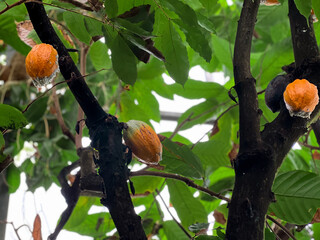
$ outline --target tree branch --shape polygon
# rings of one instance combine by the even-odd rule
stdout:
[[[253,0],[245,0],[243,6],[238,24],[238,28],[236,38],[234,52],[234,66],[235,88],[237,92],[239,100],[240,120],[240,152],[244,152],[249,150],[256,146],[260,140],[260,118],[261,112],[258,107],[258,100],[255,85],[255,79],[252,77],[250,69],[250,58],[252,37],[257,14],[260,3],[260,0],[251,1]]]
[[[146,171],[140,170],[142,171],[132,172],[131,171],[130,176],[134,177],[137,176],[154,176],[166,178],[169,178],[181,181],[191,187],[199,190],[213,197],[223,200],[227,202],[230,202],[230,199],[218,193],[216,193],[206,188],[196,184],[191,180],[188,178],[175,174],[160,172],[150,171]]]
[[[318,56],[319,55],[319,51],[316,40],[313,27],[313,21],[310,15],[308,20],[302,15],[301,15],[294,2],[294,0],[289,0],[289,14],[291,33],[293,48],[295,60],[296,67],[299,67],[303,62]],[[311,16],[311,11],[310,14]]]

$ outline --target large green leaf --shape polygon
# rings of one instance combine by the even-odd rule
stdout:
[[[230,164],[230,160],[228,154],[232,150],[231,140],[231,136],[232,120],[230,116],[226,115],[218,121],[219,132],[212,137],[209,141],[205,142],[201,142],[196,144],[192,151],[200,158],[203,165],[206,166],[206,171],[210,171],[220,168],[218,167],[229,166]]]
[[[201,103],[194,106],[190,108],[182,114],[178,120],[178,124],[184,123],[180,129],[180,130],[184,130],[190,128],[195,125],[203,123],[210,118],[215,114],[216,114],[221,110],[221,106],[218,105],[218,102],[212,100],[208,100],[206,101]]]
[[[105,0],[104,3],[105,7],[105,11],[108,17],[108,18],[112,18],[116,16],[118,12],[118,7],[117,0]]]
[[[155,191],[155,189],[159,189],[161,184],[162,184],[163,180],[164,179],[156,177],[148,176],[138,176],[131,179],[132,183],[133,182],[135,190],[135,193],[138,194],[151,193]]]
[[[144,80],[144,81],[139,80],[141,81],[137,81],[133,87],[133,90],[128,94],[131,94],[133,98],[137,100],[138,102],[138,106],[142,109],[148,114],[149,118],[159,122],[161,117],[160,118],[159,104],[157,100],[151,91],[151,86],[149,86],[148,81]]]
[[[95,203],[96,199],[93,197],[85,197],[81,196],[78,201],[70,217],[70,218],[64,228],[70,230],[74,228],[76,228],[83,223],[88,216],[88,212],[92,205]]]
[[[133,54],[131,50],[121,36],[118,34],[113,41],[111,45],[112,59],[112,65],[114,70],[118,76],[123,82],[133,85],[135,83],[137,76],[136,56]]]
[[[5,144],[5,140],[4,140],[2,132],[0,132],[0,150]]]
[[[64,229],[75,232],[82,235],[85,235],[96,238],[101,237],[105,237],[106,233],[112,231],[115,227],[112,219],[109,213],[103,212],[101,213],[89,214],[77,225],[70,227],[68,224],[71,219],[69,220],[64,228]]]
[[[170,195],[170,201],[174,207],[180,219],[183,226],[187,228],[191,225],[195,223],[207,223],[207,214],[203,206],[199,200],[193,197],[193,195],[186,184],[175,180],[167,179],[167,183]]]
[[[218,37],[219,36],[214,35],[213,37],[212,35],[212,42],[213,52],[214,54],[222,64],[226,66],[230,71],[233,71],[233,50],[234,48],[232,43],[228,42],[228,41]]]
[[[5,129],[18,129],[23,127],[28,123],[25,117],[22,113],[22,112],[15,108],[9,105],[5,104],[0,104],[0,128]]]
[[[189,240],[189,238],[181,229],[177,224],[177,223],[172,220],[170,221],[166,221],[162,223],[163,227],[163,230],[165,234],[167,240]]]
[[[177,84],[173,84],[169,86],[172,91],[176,94],[189,99],[194,99],[207,98],[205,99],[213,98],[220,101],[228,100],[228,93],[227,89],[220,85],[221,84],[210,82],[203,82],[195,80],[189,79],[185,84],[183,87],[181,85]]]
[[[156,13],[156,21],[158,28],[155,34],[159,36],[155,41],[155,45],[163,54],[165,58],[165,65],[168,72],[173,79],[178,83],[182,85],[186,82],[188,78],[189,66],[187,50],[180,37],[173,25],[172,21],[167,18],[159,9]]]
[[[13,164],[11,164],[7,169],[6,175],[6,179],[8,186],[10,195],[12,193],[13,193],[19,188],[20,184],[20,173],[21,173],[17,167]]]
[[[200,26],[198,22],[197,16],[194,10],[188,5],[178,0],[162,0],[161,2],[169,9],[175,12],[179,16],[181,20],[174,20],[180,26],[182,30],[186,35],[187,41],[192,48],[197,52],[208,62],[210,62],[212,51],[209,45],[210,37],[209,32]]]
[[[320,181],[320,177],[313,173],[298,170],[296,171],[292,171],[281,174],[276,178],[272,188],[276,198],[276,202],[271,204],[269,208],[269,211],[273,212],[276,216],[282,219],[291,223],[300,225],[309,223],[316,211],[320,206],[320,191],[319,187]]]
[[[163,146],[163,160],[159,164],[165,166],[165,171],[180,174],[189,177],[196,178],[200,178],[203,176],[204,172],[202,165],[198,157],[190,150],[188,146],[185,145],[181,146],[175,143],[168,139],[166,139],[162,142]]]
[[[100,41],[97,41],[92,44],[89,51],[89,55],[92,62],[96,70],[105,69],[107,69],[111,67],[111,63],[109,54],[108,53],[108,49],[106,45]]]
[[[89,45],[90,43],[91,38],[87,31],[84,21],[84,17],[80,14],[75,13],[67,11],[63,13],[63,18],[71,32],[81,41]]]
[[[25,113],[25,115],[28,121],[33,123],[37,122],[41,120],[43,116],[46,111],[47,107],[48,97],[43,97],[41,98],[40,98],[31,105]]]

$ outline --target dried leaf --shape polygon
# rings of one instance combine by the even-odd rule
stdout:
[[[314,151],[312,155],[314,160],[320,160],[320,155],[319,151]]]
[[[239,148],[239,144],[236,144],[234,143],[232,148],[230,152],[228,154],[230,160],[234,160],[237,156]]]
[[[223,214],[224,213],[218,212],[220,211],[215,210],[213,214],[214,217],[216,222],[217,222],[224,225],[226,222],[226,220]]]
[[[311,219],[311,224],[315,223],[319,223],[320,221],[320,208],[318,208],[312,220]]]
[[[33,230],[32,235],[34,240],[42,240],[41,231],[41,220],[39,215],[37,214],[35,219],[34,222]]]
[[[16,22],[16,27],[18,34],[19,37],[23,42],[31,47],[35,46],[37,44],[32,39],[28,37],[29,33],[33,30],[33,26],[30,20],[26,20],[21,22]]]

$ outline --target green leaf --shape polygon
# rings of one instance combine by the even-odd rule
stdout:
[[[111,67],[111,62],[110,57],[108,53],[108,49],[106,45],[100,41],[96,41],[98,42],[95,42],[90,46],[89,55],[92,62],[96,70],[107,69]]]
[[[137,76],[137,72],[136,59],[134,55],[131,50],[120,35],[118,34],[113,41],[112,46],[111,44],[112,60],[112,65],[114,70],[120,79],[124,82],[132,85],[135,83]]]
[[[86,215],[86,217],[77,225],[73,225],[71,228],[68,224],[70,220],[69,219],[64,229],[75,232],[81,235],[84,235],[89,236],[95,238],[101,237],[102,240],[104,236],[105,237],[106,233],[111,231],[116,228],[115,227],[112,219],[109,213],[104,212],[100,213]]]
[[[212,51],[209,45],[210,37],[209,32],[200,26],[198,22],[197,16],[194,10],[188,5],[178,0],[162,0],[163,4],[171,10],[175,12],[179,16],[181,20],[174,20],[181,28],[181,29],[185,34],[187,38],[187,41],[192,48],[197,52],[208,62],[210,62]]]
[[[7,169],[6,175],[7,174],[6,178],[10,194],[14,193],[19,188],[20,184],[20,172],[18,168],[13,164],[11,164]]]
[[[217,101],[208,100],[206,101],[198,104],[190,108],[181,115],[178,120],[178,124],[182,124],[180,123],[184,122],[186,123],[179,129],[182,130],[188,129],[190,128],[197,124],[199,124],[203,123],[210,118],[215,114],[216,114],[222,109],[220,108]]]
[[[152,37],[152,36],[151,32],[147,31],[142,28],[137,24],[131,23],[131,22],[121,18],[115,18],[114,21],[115,25],[119,27],[123,27],[130,32],[139,36],[144,37]]]
[[[41,120],[43,116],[46,111],[47,107],[48,97],[42,97],[34,102],[28,109],[24,114],[28,121],[32,123],[35,123]]]
[[[309,223],[314,215],[316,211],[316,209],[320,207],[320,191],[318,187],[320,183],[320,177],[313,173],[297,170],[299,171],[292,171],[281,174],[277,176],[273,185],[272,190],[274,193],[276,198],[276,202],[271,204],[269,208],[269,211],[273,212],[276,216],[282,219],[291,223],[300,225]]]
[[[295,3],[298,10],[299,10],[300,14],[301,14],[307,19],[308,19],[311,13],[312,6],[311,1],[312,0],[294,0]]]
[[[155,191],[155,189],[159,189],[159,188],[163,181],[163,179],[161,178],[150,176],[139,176],[131,178],[132,183],[133,182],[136,194],[143,194],[147,192],[151,193]]]
[[[312,226],[312,228],[314,235],[313,234],[314,239],[320,239],[320,223],[314,223]]]
[[[146,123],[150,123],[150,119],[147,112],[138,105],[135,104],[134,100],[130,94],[126,92],[123,92],[121,95],[120,102],[120,106],[121,110],[120,115],[120,121],[126,122],[132,119],[140,120],[146,122]]]
[[[202,165],[197,156],[190,150],[188,146],[185,145],[181,146],[175,143],[168,139],[166,139],[162,142],[163,148],[163,160],[159,164],[165,166],[165,171],[169,172],[183,175],[187,177],[197,178],[201,178],[203,176],[204,172]]]
[[[167,240],[189,240],[189,237],[187,236],[186,235],[177,224],[177,223],[172,220],[170,221],[166,221],[162,223],[164,232]]]
[[[148,81],[144,81],[138,80],[135,84],[129,94],[135,99],[138,101],[138,106],[142,109],[148,114],[149,118],[154,120],[155,121],[159,122],[161,118],[160,114],[159,105],[158,101],[152,93],[151,90],[152,87],[148,85]]]
[[[233,44],[215,35],[212,36],[212,41],[213,53],[223,65],[224,65],[231,71],[233,71],[233,51],[234,47]]]
[[[184,85],[188,78],[189,67],[189,63],[188,59],[187,50],[181,39],[179,35],[173,26],[172,22],[169,20],[158,10],[156,15],[156,19],[158,26],[158,31],[155,33],[160,36],[155,40],[155,45],[162,53],[166,59],[165,64],[167,70],[171,77],[178,83]]]
[[[5,129],[18,129],[23,127],[28,123],[25,117],[22,113],[22,112],[15,108],[6,104],[0,104],[0,128]]]
[[[191,225],[195,223],[207,223],[207,214],[203,206],[199,200],[193,197],[193,195],[185,183],[171,179],[167,179],[167,183],[170,195],[170,201],[174,207],[181,221],[182,225],[186,228]]]
[[[87,31],[84,20],[84,17],[80,14],[75,13],[67,11],[63,13],[63,18],[71,32],[81,41],[89,45],[90,43],[91,38]]]
[[[118,11],[118,7],[117,0],[105,0],[104,3],[105,7],[105,11],[107,15],[108,19],[113,18],[117,15]]]
[[[103,34],[102,30],[103,26],[103,23],[94,19],[88,17],[84,17],[84,24],[86,28],[87,31],[91,37],[96,36],[102,36]]]
[[[5,140],[4,140],[2,132],[0,132],[0,150],[5,144]]]
[[[217,83],[209,82],[203,82],[195,80],[189,79],[185,84],[183,87],[179,84],[175,84],[169,85],[170,89],[176,94],[185,98],[191,99],[195,99],[206,98],[206,99],[213,98],[218,101],[223,101],[228,100],[228,92],[226,88]]]
[[[206,166],[206,171],[214,170],[224,166],[230,166],[230,160],[228,154],[232,148],[231,141],[231,135],[232,121],[231,117],[226,115],[218,121],[219,132],[212,137],[209,141],[197,143],[193,149],[193,152],[200,158],[203,165]]]
[[[91,207],[95,202],[96,199],[93,197],[85,197],[81,196],[78,201],[71,215],[64,228],[70,230],[74,229],[72,228],[77,228],[77,226],[81,225],[86,219],[88,216],[88,212]]]
[[[201,235],[195,238],[198,240],[222,240],[220,237],[216,236],[211,236]]]

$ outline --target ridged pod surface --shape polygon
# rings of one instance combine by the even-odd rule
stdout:
[[[296,116],[305,118],[309,118],[319,101],[318,90],[316,86],[305,79],[297,79],[288,85],[283,95],[286,106],[291,116]]]
[[[36,87],[40,87],[50,83],[55,76],[59,72],[58,61],[58,55],[56,50],[49,44],[41,43],[42,44],[35,45],[32,49],[28,54],[25,61],[26,69],[28,74],[33,80],[33,82]]]
[[[126,123],[127,127],[123,131],[123,136],[125,143],[138,158],[143,162],[147,164],[152,164],[156,165],[161,160],[162,156],[162,145],[157,135],[151,127],[147,124],[141,121],[135,120],[131,120]]]

